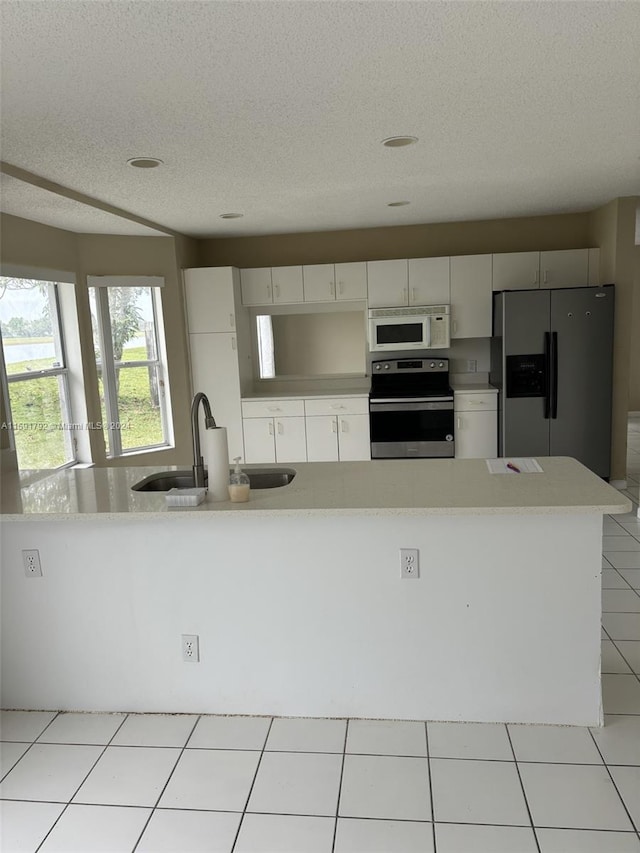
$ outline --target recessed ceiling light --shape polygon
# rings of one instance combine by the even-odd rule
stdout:
[[[227,219],[232,219],[241,218],[245,215],[241,213],[226,213],[220,215],[220,218]]]
[[[419,141],[417,137],[411,136],[398,136],[392,137],[383,140],[382,143],[384,146],[393,148],[398,147],[402,147],[414,144]]]
[[[405,206],[410,204],[410,201],[404,200],[400,201],[399,201],[388,203],[387,206],[392,207],[396,207]]]
[[[137,158],[132,158],[127,161],[127,164],[135,168],[148,169],[155,168],[163,164],[163,161],[157,158],[149,157],[139,157]]]

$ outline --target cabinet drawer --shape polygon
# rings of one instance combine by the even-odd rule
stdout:
[[[304,401],[305,407],[306,416],[338,415],[355,414],[368,414],[368,397],[357,397],[355,398],[321,398],[307,399]]]
[[[454,392],[454,411],[470,411],[497,410],[497,393],[493,392]]]
[[[304,404],[302,400],[289,400],[273,399],[275,400],[255,401],[242,401],[242,414],[243,418],[275,417],[304,416]]]

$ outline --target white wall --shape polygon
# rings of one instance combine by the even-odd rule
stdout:
[[[601,519],[600,515],[437,517],[264,517],[176,513],[159,519],[4,522],[2,542],[2,707],[12,708],[229,713],[592,724],[600,723],[600,571]],[[399,547],[420,548],[421,579],[399,579]],[[198,665],[181,662],[180,634],[200,635],[202,661]],[[20,550],[39,548],[44,575],[42,579],[24,578]]]

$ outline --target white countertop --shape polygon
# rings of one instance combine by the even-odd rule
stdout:
[[[368,398],[369,390],[360,388],[349,390],[341,390],[336,392],[326,391],[318,391],[306,393],[298,392],[273,393],[253,394],[242,397],[242,402],[256,401],[261,402],[272,400],[295,400],[332,398],[346,398],[361,397]]]
[[[491,475],[483,459],[378,460],[371,462],[315,463],[255,467],[287,467],[296,469],[296,477],[289,486],[268,490],[252,490],[249,503],[206,502],[197,507],[167,508],[164,493],[134,492],[130,486],[152,473],[170,469],[166,467],[67,469],[21,488],[19,479],[4,477],[2,491],[2,520],[55,520],[91,518],[161,517],[171,514],[199,516],[203,513],[244,513],[249,516],[378,515],[393,516],[598,513],[613,514],[631,511],[630,501],[575,460],[565,457],[538,457],[544,473]]]

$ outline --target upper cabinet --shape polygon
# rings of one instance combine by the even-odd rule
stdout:
[[[304,302],[314,302],[331,301],[335,300],[336,296],[335,268],[334,264],[314,264],[303,266],[304,296]]]
[[[540,252],[528,252],[504,253],[493,255],[493,272],[492,287],[493,291],[537,288],[539,284],[539,266]]]
[[[368,308],[388,307],[400,307],[408,305],[408,263],[406,259],[399,260],[367,261]]]
[[[408,304],[417,306],[426,305],[449,304],[450,298],[450,257],[437,257],[433,258],[408,259]]]
[[[450,284],[451,326],[451,339],[491,337],[492,331],[492,255],[487,255],[452,256],[450,262],[451,280]]]
[[[573,249],[552,251],[493,254],[493,274],[492,287],[494,291],[540,288],[552,288],[579,287],[599,285],[599,249]]]
[[[271,267],[265,268],[249,268],[240,270],[242,299],[242,303],[246,306],[268,304],[273,303],[272,290],[272,278]]]
[[[284,266],[280,267],[272,267],[271,272],[273,303],[277,304],[283,304],[298,303],[303,301],[303,270],[302,266]]]
[[[335,263],[336,300],[340,301],[355,300],[365,300],[367,297],[367,265],[365,261],[359,262]]]
[[[188,328],[191,333],[235,332],[236,326],[233,280],[234,272],[231,267],[185,269],[184,275]]]

